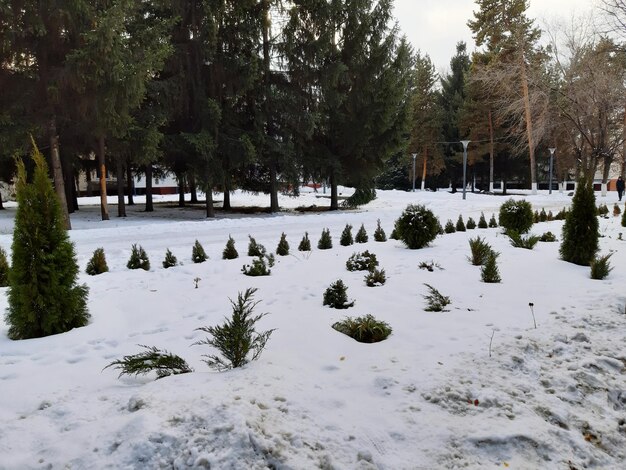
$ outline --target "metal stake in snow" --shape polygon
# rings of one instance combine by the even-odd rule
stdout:
[[[534,303],[530,302],[529,305],[533,319],[534,325],[535,330],[537,328],[534,312],[533,306],[534,308]]]

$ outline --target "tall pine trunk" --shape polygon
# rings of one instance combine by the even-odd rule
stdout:
[[[116,165],[117,187],[118,211],[118,217],[126,217],[126,213],[124,195],[124,185],[125,175],[123,161],[122,157],[119,154],[116,158]]]
[[[154,210],[152,192],[152,163],[145,164],[146,190],[145,197],[146,197],[145,210],[147,212],[153,212]]]
[[[338,210],[339,206],[338,203],[338,186],[335,174],[335,170],[332,170],[330,175],[329,182],[331,189],[331,197],[330,210]]]
[[[230,199],[231,183],[230,178],[231,177],[227,176],[224,179],[224,184],[223,205],[223,210],[230,210],[231,208],[231,197]]]
[[[206,215],[207,218],[214,218],[215,216],[215,212],[213,202],[213,191],[211,186],[210,183],[208,187],[207,187],[205,199]]]
[[[109,216],[107,202],[106,172],[105,151],[105,140],[104,135],[100,135],[98,141],[98,162],[100,170],[100,198],[101,214],[102,220],[109,220]]]
[[[65,227],[67,230],[71,230],[71,223],[68,210],[67,201],[65,193],[65,187],[59,151],[59,142],[56,125],[56,119],[54,116],[50,121],[48,131],[49,131],[50,151],[51,160],[55,190],[61,204],[61,209]]]
[[[494,193],[494,167],[495,149],[494,140],[493,121],[492,112],[490,108],[489,110],[488,116],[489,122],[489,131],[490,139],[489,152],[490,156],[489,177],[489,192]]]
[[[428,151],[426,145],[424,148],[424,156],[422,173],[421,190],[424,191],[426,186],[425,185],[426,176],[427,172],[427,165]]]
[[[126,175],[128,195],[127,194],[128,200],[128,206],[134,205],[134,189],[135,191],[134,184],[134,179],[132,173],[131,157],[127,159],[126,171]]]
[[[279,212],[278,192],[277,173],[275,162],[271,161],[270,166],[270,212]]]
[[[530,106],[529,88],[528,83],[525,60],[523,52],[520,54],[521,58],[520,64],[521,66],[521,82],[523,97],[527,136],[529,152],[531,176],[531,186],[532,194],[537,194],[537,186],[535,162],[535,149],[533,131],[532,118]]]
[[[178,207],[185,207],[185,179],[183,174],[179,173],[177,176],[178,184]]]
[[[189,185],[190,193],[190,203],[195,204],[199,203],[198,202],[196,181],[195,180],[195,176],[191,173],[189,173],[188,176]]]
[[[273,139],[273,132],[268,124],[270,111],[271,88],[270,71],[270,50],[269,33],[271,25],[270,12],[270,0],[262,0],[262,13],[263,58],[264,76],[264,85],[265,99],[263,103],[263,110],[266,133],[265,139]],[[266,154],[265,157],[269,159],[269,164],[270,182],[269,186],[270,196],[270,212],[276,212],[279,210],[278,195],[277,170],[277,165],[274,157]],[[269,146],[265,145],[264,151],[268,152]]]

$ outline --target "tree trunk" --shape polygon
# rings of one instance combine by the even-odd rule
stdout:
[[[124,196],[124,179],[125,181],[124,167],[122,157],[118,155],[116,159],[117,190],[118,208],[118,217],[126,217],[125,203]]]
[[[230,197],[231,185],[230,178],[231,177],[227,176],[224,179],[224,183],[223,204],[223,210],[230,210],[231,208],[231,201]]]
[[[145,189],[146,193],[145,194],[146,199],[145,208],[145,212],[153,212],[154,210],[152,192],[152,164],[148,162],[145,166],[146,188]]]
[[[490,145],[489,149],[490,157],[489,192],[492,193],[494,192],[494,161],[495,151],[494,138],[493,125],[492,112],[490,108],[488,115],[489,121]]]
[[[3,205],[2,196],[0,191],[0,210],[4,210],[5,209]]]
[[[183,174],[179,173],[177,176],[178,184],[178,197],[179,195],[178,202],[178,207],[185,207],[185,179]]]
[[[85,172],[86,181],[87,185],[86,193],[87,197],[91,197],[93,195],[92,191],[91,184],[90,184],[92,180],[91,169],[86,169]]]
[[[134,179],[132,173],[131,159],[130,156],[127,160],[126,171],[127,186],[128,196],[127,194],[128,200],[128,206],[134,205],[134,200],[133,198],[135,189],[134,186]]]
[[[270,165],[270,212],[279,212],[278,193],[277,174],[275,162],[271,162]]]
[[[56,193],[60,201],[65,228],[71,231],[71,223],[67,206],[67,201],[65,196],[64,179],[62,170],[60,157],[57,131],[56,126],[56,118],[53,117],[49,123],[49,129],[50,151],[54,183]]]
[[[601,196],[606,198],[607,192],[607,187],[610,168],[612,160],[612,157],[606,155],[603,159],[603,171],[601,189]]]
[[[197,193],[197,188],[194,175],[190,173],[188,176],[189,187],[190,191],[190,203],[195,204],[199,203],[198,202]]]
[[[425,189],[425,183],[427,171],[427,160],[428,154],[427,147],[425,147],[424,150],[424,156],[422,173],[421,190],[424,191]]]
[[[213,193],[212,188],[209,184],[209,187],[207,187],[205,200],[206,198],[206,217],[209,218],[214,218],[215,216],[215,212],[213,202]]]
[[[109,220],[109,216],[107,202],[106,174],[105,149],[105,140],[104,135],[100,135],[98,145],[98,162],[100,170],[100,198],[101,214],[102,220]]]
[[[537,186],[535,162],[535,147],[534,143],[532,119],[530,104],[528,81],[526,73],[526,66],[523,51],[521,54],[521,75],[523,97],[527,136],[529,152],[531,176],[531,184],[532,194],[537,194]]]
[[[333,169],[330,175],[329,182],[331,189],[331,197],[330,210],[338,210],[339,206],[338,205],[338,185],[336,181],[335,171]]]
[[[68,214],[72,214],[77,208],[77,204],[75,204],[74,199],[75,188],[74,187],[73,180],[74,180],[72,172],[67,170],[73,166],[68,162],[66,158],[61,157],[62,170],[64,181],[64,186],[67,204]]]

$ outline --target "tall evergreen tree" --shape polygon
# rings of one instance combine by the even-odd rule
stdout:
[[[567,213],[566,220],[563,226],[562,242],[559,250],[562,259],[578,265],[589,266],[599,249],[599,226],[592,180],[581,178],[578,182],[576,191],[573,198],[571,210]]]

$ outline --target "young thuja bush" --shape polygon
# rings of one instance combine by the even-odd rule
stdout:
[[[456,228],[453,222],[449,219],[446,224],[444,228],[444,232],[447,234],[454,233],[456,232]]]
[[[153,347],[142,345],[138,345],[146,350],[133,355],[126,355],[121,359],[113,361],[104,368],[112,368],[120,370],[119,377],[123,375],[145,375],[151,372],[156,372],[157,380],[171,375],[175,375],[193,372],[186,361],[180,357],[169,352]]]
[[[347,291],[347,287],[340,278],[329,286],[324,293],[323,298],[323,306],[327,305],[332,308],[339,309],[346,309],[354,306],[355,302],[348,302]]]
[[[486,283],[497,283],[501,282],[501,278],[497,264],[497,257],[500,255],[497,252],[491,251],[481,269],[481,280]]]
[[[541,235],[540,240],[538,241],[545,242],[556,242],[557,240],[556,236],[551,232],[549,231]]]
[[[472,230],[476,228],[476,223],[472,217],[469,217],[466,224],[466,228],[469,230]]]
[[[538,223],[540,221],[539,218],[539,213],[536,209],[535,212],[533,214],[533,219],[534,223]]]
[[[355,235],[355,242],[358,243],[367,243],[368,241],[368,236],[363,223]]]
[[[554,216],[554,220],[565,220],[569,210],[565,208],[563,208]]]
[[[543,222],[547,221],[548,217],[547,212],[546,214],[545,208],[542,208],[540,212],[539,213],[539,218],[538,216],[539,222]]]
[[[364,279],[367,286],[372,287],[381,286],[385,284],[386,280],[386,274],[384,269],[378,269],[376,268],[368,272]]]
[[[139,245],[133,243],[131,250],[131,255],[127,264],[127,269],[142,269],[148,271],[150,268],[150,262],[148,257],[144,249]]]
[[[435,239],[438,234],[439,226],[439,222],[436,216],[428,209],[422,205],[409,205],[395,223],[395,230],[400,240],[402,240],[407,247],[411,249],[418,249],[426,246]]]
[[[507,235],[512,246],[517,248],[521,248],[528,249],[532,250],[536,244],[540,241],[541,237],[534,235],[529,235],[525,236],[513,230],[507,231]]]
[[[298,249],[300,251],[311,251],[311,245],[310,241],[308,237],[308,232],[305,232],[305,234],[299,244]]]
[[[438,312],[445,311],[444,308],[451,303],[450,298],[441,294],[437,289],[428,284],[424,283],[424,284],[428,289],[428,293],[422,296],[426,301],[427,305],[426,306],[425,311]]]
[[[273,256],[270,257],[260,256],[253,260],[251,265],[243,265],[241,270],[245,275],[252,276],[266,276],[271,274],[271,269],[268,268],[268,264],[271,266],[273,265]],[[269,263],[264,260],[268,258]]]
[[[513,230],[519,233],[526,233],[532,227],[534,219],[531,204],[524,200],[517,201],[510,199],[501,205],[499,213],[499,224],[507,231]]]
[[[597,208],[597,215],[602,216],[606,216],[609,212],[609,210],[606,204],[600,204]]]
[[[620,215],[622,211],[618,204],[616,203],[613,208],[613,215],[616,217]]]
[[[165,258],[162,264],[165,269],[178,265],[178,261],[175,255],[171,252],[169,248],[166,251]]]
[[[352,233],[352,225],[348,224],[347,223],[341,234],[340,239],[340,245],[344,246],[348,246],[353,245],[354,241]]]
[[[377,242],[385,242],[387,239],[386,234],[384,230],[381,226],[380,219],[378,219],[377,222],[377,227],[374,232],[374,240]]]
[[[390,233],[389,239],[395,240],[399,240],[399,236],[396,228],[394,227],[392,230],[391,235]]]
[[[5,287],[9,285],[9,265],[6,252],[1,246],[0,249],[0,287]]]
[[[466,230],[466,228],[462,215],[459,215],[455,227],[456,231],[463,232],[467,231]]]
[[[261,244],[257,243],[255,239],[251,236],[249,234],[248,256],[259,257],[265,256],[266,252],[266,251],[265,247]]]
[[[234,239],[229,234],[229,238],[223,251],[222,256],[223,259],[234,259],[238,258],[239,255],[237,249],[236,251],[235,243]]]
[[[289,255],[289,250],[290,248],[288,243],[286,239],[286,234],[283,232],[281,235],[281,237],[276,250],[276,254],[280,256],[285,256]]]
[[[332,240],[329,229],[327,228],[323,230],[321,236],[318,242],[318,249],[323,250],[328,249],[332,249]]]
[[[256,332],[256,323],[268,313],[255,315],[254,310],[258,304],[253,298],[257,288],[249,288],[242,295],[240,291],[236,302],[230,300],[232,307],[232,315],[221,325],[209,327],[203,327],[196,329],[209,335],[205,339],[197,341],[193,345],[207,345],[216,348],[220,354],[203,355],[205,364],[220,371],[241,367],[251,361],[258,359],[274,329],[261,332]]]
[[[547,221],[550,221],[554,220],[554,216],[551,210],[549,210],[547,214]]]
[[[372,271],[378,264],[375,253],[370,253],[368,250],[361,253],[353,253],[347,261],[346,263],[346,267],[348,271],[361,271],[365,270]]]
[[[559,251],[562,259],[569,262],[579,265],[589,266],[599,248],[599,223],[596,214],[595,197],[591,183],[581,179],[578,183],[572,202],[572,206],[566,217],[562,232],[562,240]]]
[[[494,214],[493,213],[489,221],[488,226],[490,228],[496,228],[498,227],[498,223],[497,222]]]
[[[207,260],[209,258],[208,257],[203,247],[198,240],[195,240],[194,247],[193,245],[192,252],[192,259],[193,263],[201,263]]]
[[[390,326],[386,322],[380,321],[371,315],[367,315],[360,317],[348,317],[343,320],[333,324],[332,328],[339,332],[349,336],[359,342],[366,343],[375,343],[385,340],[391,334],[392,330]]]
[[[491,246],[485,242],[484,238],[477,237],[475,238],[470,238],[468,241],[470,246],[471,254],[468,258],[471,263],[476,266],[482,266],[486,261],[489,255],[492,251]]]
[[[483,229],[489,228],[483,212],[481,212],[481,216],[480,216],[478,224],[478,228]]]
[[[106,260],[105,253],[103,248],[99,248],[93,251],[92,256],[87,265],[85,272],[89,275],[97,275],[109,271],[109,269]]]
[[[613,253],[608,253],[610,254],[598,257],[595,257],[590,264],[590,278],[597,280],[602,280],[606,278],[613,269],[611,265],[609,260]]]

